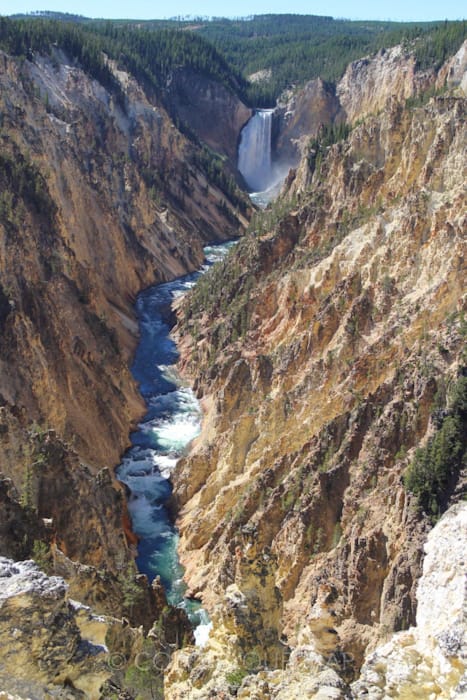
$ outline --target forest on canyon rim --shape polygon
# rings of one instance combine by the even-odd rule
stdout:
[[[465,508],[467,412],[465,238],[467,45],[465,22],[414,23],[354,22],[314,16],[266,15],[245,20],[110,22],[48,13],[32,17],[0,18],[0,681],[0,698],[276,698],[461,698],[465,690]],[[153,423],[159,398],[148,393],[146,370],[161,361],[141,353],[141,323],[172,359],[169,328],[178,347],[178,379],[161,363],[162,424],[168,425],[169,383],[182,390],[175,401],[184,429],[202,411],[200,432],[186,450],[168,449],[155,459]],[[270,108],[271,164],[289,170],[279,194],[262,210],[251,201],[236,159],[243,129],[258,107]],[[157,577],[148,583],[135,516],[158,528],[160,509],[178,525],[168,569],[182,595],[175,602]],[[222,260],[166,298],[171,282],[202,268],[208,246],[239,239]],[[132,441],[137,466],[124,485],[115,474]],[[198,616],[211,630],[203,645],[195,644],[191,621]],[[142,298],[159,303],[156,321],[147,318]],[[139,478],[148,485],[138,502],[130,490]],[[163,475],[170,468],[171,492]],[[178,581],[182,565],[186,587]]]

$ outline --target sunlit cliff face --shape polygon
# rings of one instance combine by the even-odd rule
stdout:
[[[181,555],[191,590],[199,591],[212,614],[236,580],[238,546],[241,550],[244,527],[255,531],[257,545],[275,556],[275,582],[285,602],[281,626],[295,650],[307,639],[313,649],[323,648],[327,657],[346,659],[339,678],[351,680],[368,652],[391,631],[415,624],[417,585],[429,523],[402,481],[416,451],[437,430],[433,407],[444,395],[443,406],[449,405],[449,390],[462,374],[465,297],[465,96],[459,91],[411,109],[389,96],[385,109],[355,127],[348,138],[330,147],[319,166],[305,158],[287,183],[291,204],[281,201],[257,223],[257,233],[239,244],[237,252],[180,310],[179,335],[183,370],[192,378],[205,410],[203,429],[189,456],[179,464],[174,478],[176,502],[180,508]],[[285,685],[260,689],[250,677],[238,691],[240,698],[257,691],[260,697],[288,697],[287,677],[281,676]],[[176,698],[193,682],[189,673],[175,668],[169,682]],[[450,487],[448,498],[460,499],[463,474]],[[217,668],[230,659],[216,647]],[[256,680],[270,684],[277,677],[266,673]],[[318,622],[328,618],[328,633]]]
[[[0,462],[0,543],[4,554],[19,559],[30,558],[36,545],[55,544],[53,564],[85,601],[95,603],[99,612],[123,615],[148,628],[158,610],[145,583],[141,588],[145,619],[135,605],[131,613],[123,610],[122,571],[137,575],[133,565],[137,537],[131,529],[125,490],[112,473],[129,441],[129,432],[144,411],[144,403],[129,369],[139,333],[133,306],[139,290],[198,268],[204,260],[203,247],[208,241],[230,239],[243,231],[242,194],[233,203],[203,171],[197,147],[177,130],[163,107],[150,100],[131,75],[116,71],[127,99],[124,111],[108,90],[57,50],[52,58],[36,54],[24,62],[0,53],[1,169],[2,196],[0,234]]]

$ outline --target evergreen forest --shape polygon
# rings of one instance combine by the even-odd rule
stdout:
[[[262,15],[234,20],[215,18],[209,20],[204,18],[142,21],[128,20],[93,20],[74,15],[47,12],[11,18],[0,18],[0,48],[16,55],[28,56],[30,51],[50,51],[52,46],[58,46],[78,61],[98,79],[118,93],[119,88],[105,62],[103,54],[117,60],[122,67],[132,72],[149,89],[162,94],[174,69],[188,67],[220,81],[252,107],[273,106],[282,92],[317,77],[332,83],[339,79],[350,61],[400,43],[408,50],[414,50],[419,70],[439,66],[459,48],[466,35],[466,22],[399,23],[395,22],[353,21],[308,15]]]

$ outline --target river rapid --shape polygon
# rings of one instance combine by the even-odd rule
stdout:
[[[170,282],[148,288],[137,297],[136,308],[139,324],[140,338],[131,370],[147,406],[147,411],[137,430],[130,435],[132,444],[117,470],[117,477],[128,486],[131,492],[128,504],[134,531],[139,537],[137,564],[139,571],[146,574],[151,582],[159,574],[170,603],[185,608],[195,629],[195,636],[200,643],[207,630],[209,622],[206,613],[199,604],[184,598],[186,587],[183,581],[183,569],[177,555],[178,535],[165,504],[171,493],[170,474],[189,444],[200,433],[201,413],[199,404],[191,389],[183,385],[176,369],[178,354],[176,346],[170,336],[173,321],[172,304],[175,298],[185,293],[213,263],[223,258],[234,242],[204,248],[206,262],[201,270]]]

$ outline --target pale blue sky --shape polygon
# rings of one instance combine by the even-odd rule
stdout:
[[[342,0],[315,0],[310,2],[306,0],[238,0],[228,3],[221,3],[217,0],[173,0],[154,2],[146,0],[135,0],[128,2],[116,0],[0,0],[0,15],[41,10],[65,11],[91,17],[152,19],[173,17],[178,15],[239,17],[254,14],[277,13],[291,13],[325,15],[353,19],[413,20],[420,21],[467,18],[467,0],[392,0],[383,3],[372,0],[354,0],[350,2]]]

